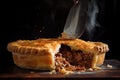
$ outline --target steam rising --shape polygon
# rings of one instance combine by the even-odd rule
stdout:
[[[99,11],[98,7],[97,0],[79,0],[80,1],[74,4],[77,5],[79,4],[80,6],[79,10],[78,11],[79,13],[77,14],[77,11],[76,14],[74,9],[74,11],[72,10],[74,14],[70,13],[72,14],[69,13],[70,15],[68,15],[70,18],[67,19],[67,30],[66,28],[66,24],[64,29],[63,31],[68,34],[72,35],[76,37],[75,38],[76,38],[84,32],[85,29],[86,31],[85,30],[86,35],[83,35],[87,37],[87,39],[92,40],[94,39],[92,38],[96,36],[95,31],[97,26],[101,26],[97,24],[97,19],[96,21],[97,14]],[[74,32],[76,34],[74,35],[72,34],[70,33]],[[71,22],[70,21],[72,19],[71,23],[72,24],[68,24]],[[75,0],[73,1],[79,1],[77,0]],[[80,16],[78,16],[76,17],[76,15],[78,15]],[[73,17],[71,18],[71,15]],[[70,19],[69,22],[68,20],[69,19]],[[69,35],[67,36],[71,37]],[[80,38],[82,36],[78,37]],[[78,35],[76,36],[75,35]]]
[[[97,24],[95,23],[97,22],[96,19],[97,14],[99,11],[98,6],[96,1],[98,0],[91,0],[89,4],[88,5],[88,12],[87,10],[88,19],[86,23],[86,28],[89,40],[90,39],[91,40],[94,35],[94,31]]]

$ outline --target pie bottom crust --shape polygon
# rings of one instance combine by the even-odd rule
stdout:
[[[23,55],[22,53],[22,55],[18,53],[12,53],[14,62],[16,65],[22,68],[30,69],[39,70],[51,70],[55,69],[54,63],[54,59],[53,61],[54,57],[53,59],[50,54],[48,55],[43,56],[45,55],[41,56],[42,55]]]
[[[96,64],[96,66],[99,66],[103,64],[105,59],[105,54],[107,53],[101,53],[103,54],[98,54],[98,58]]]

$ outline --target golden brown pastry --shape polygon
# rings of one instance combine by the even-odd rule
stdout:
[[[19,40],[9,43],[7,47],[8,51],[12,52],[13,56],[14,63],[18,66],[24,68],[30,69],[45,70],[55,70],[63,73],[67,71],[84,71],[90,68],[95,68],[99,65],[103,64],[105,56],[105,53],[109,51],[108,45],[104,43],[100,42],[94,42],[86,41],[79,39],[68,39],[50,38],[40,38],[42,39],[30,40]]]

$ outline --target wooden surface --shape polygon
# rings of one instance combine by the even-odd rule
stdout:
[[[100,70],[92,72],[85,72],[79,73],[75,72],[74,74],[68,74],[68,75],[57,73],[59,74],[51,74],[47,71],[35,71],[31,70],[23,69],[20,68],[15,65],[8,66],[4,67],[1,68],[4,68],[0,70],[0,78],[120,78],[120,61],[116,60],[105,60],[104,64],[100,67],[102,67],[102,70]],[[108,64],[113,66],[112,67],[112,68],[107,67]]]

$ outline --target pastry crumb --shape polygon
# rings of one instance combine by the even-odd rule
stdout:
[[[53,70],[48,74],[56,74],[56,72],[57,71]]]
[[[89,68],[88,71],[92,72],[94,70],[91,68]]]
[[[112,68],[112,65],[108,64],[107,65],[108,68]]]

